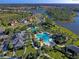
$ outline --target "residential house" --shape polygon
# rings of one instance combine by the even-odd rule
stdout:
[[[19,22],[16,20],[11,20],[9,23],[9,25],[14,26]]]
[[[26,37],[28,38],[28,36],[27,36],[25,31],[20,31],[22,32],[15,33],[13,37],[12,36],[12,40],[14,48],[15,49],[17,49],[23,47],[25,43]]]
[[[21,19],[20,23],[22,23],[28,25],[30,23],[26,20],[28,19]]]
[[[65,47],[65,53],[68,53],[66,54],[70,56],[68,57],[75,58],[76,59],[77,57],[78,55],[79,57],[79,47],[72,45],[68,45],[70,46]]]

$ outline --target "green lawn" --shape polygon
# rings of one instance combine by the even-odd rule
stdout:
[[[57,59],[64,59],[62,58],[67,59],[68,59],[68,58],[64,56],[61,52],[55,51],[56,52],[52,51],[51,51],[48,53],[52,58]]]
[[[78,46],[79,48],[79,40],[75,42],[74,41],[74,45]]]
[[[16,56],[22,56],[24,51],[25,50],[17,50],[16,52]]]
[[[36,53],[36,52],[35,48],[29,45],[26,50],[26,55],[30,53],[30,52],[35,53]]]

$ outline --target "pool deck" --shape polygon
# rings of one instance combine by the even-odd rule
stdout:
[[[50,33],[46,32],[43,32],[35,34],[35,36],[36,40],[40,41],[41,46],[43,46],[43,44],[50,46],[50,41],[53,41],[51,40],[53,39],[48,36],[51,35]],[[42,41],[39,40],[43,39],[42,40]]]

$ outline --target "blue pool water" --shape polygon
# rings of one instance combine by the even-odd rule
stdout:
[[[45,44],[49,44],[49,41],[50,37],[48,33],[38,33],[37,35],[36,33],[36,37],[38,40],[42,39],[43,40]]]

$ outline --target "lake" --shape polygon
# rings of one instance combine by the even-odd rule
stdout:
[[[76,34],[79,35],[79,12],[77,12],[77,16],[73,18],[75,21],[76,22],[70,22],[72,23],[68,22],[69,23],[65,22],[58,21],[56,22],[59,26],[60,25],[70,30]]]

